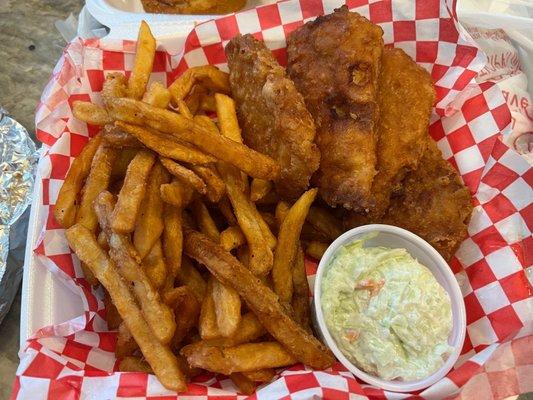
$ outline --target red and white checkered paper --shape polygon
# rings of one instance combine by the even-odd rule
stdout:
[[[473,79],[484,64],[486,58],[457,24],[453,1],[425,0],[351,0],[348,6],[383,27],[386,44],[401,47],[432,73],[438,94],[437,105],[431,121],[430,132],[446,158],[456,167],[472,193],[475,206],[467,237],[450,264],[462,289],[467,311],[467,334],[462,354],[455,368],[440,382],[414,396],[421,398],[472,397],[498,398],[532,390],[533,374],[532,338],[533,296],[525,271],[532,266],[533,246],[533,170],[523,158],[502,143],[501,137],[510,134],[510,113],[499,89],[491,83],[476,84]],[[36,115],[37,135],[47,150],[41,159],[38,177],[42,183],[42,204],[38,204],[41,221],[45,221],[39,243],[35,250],[39,263],[49,269],[83,299],[86,313],[61,325],[43,328],[27,342],[15,380],[12,399],[41,399],[176,398],[176,394],[165,390],[154,376],[141,373],[119,373],[114,355],[116,333],[107,331],[101,292],[91,290],[83,276],[77,259],[68,248],[64,234],[50,213],[59,189],[73,159],[98,129],[73,119],[71,107],[73,100],[90,100],[98,103],[105,74],[112,71],[129,72],[133,62],[134,42],[76,39],[66,48],[43,94]],[[291,0],[242,12],[197,26],[188,37],[183,56],[171,56],[161,48],[156,57],[152,79],[169,84],[190,66],[213,64],[226,69],[223,47],[237,33],[252,33],[267,43],[281,63],[286,64],[285,39],[287,34],[305,22],[333,10],[344,2],[325,0]],[[260,389],[250,399],[309,399],[404,398],[414,395],[389,393],[362,383],[337,363],[329,371],[313,371],[300,365],[279,372],[278,379]],[[178,397],[185,399],[242,399],[228,379],[213,375],[197,377],[189,386],[188,392]],[[307,261],[307,270],[311,283],[316,270],[316,263]]]

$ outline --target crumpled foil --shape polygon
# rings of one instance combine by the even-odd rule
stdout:
[[[26,235],[26,222],[19,219],[31,202],[35,172],[38,156],[35,145],[30,138],[26,129],[16,121],[10,117],[4,109],[0,106],[0,324],[8,311],[21,281],[23,259],[19,256],[23,252]],[[8,258],[9,252],[16,249],[18,255],[13,254]]]

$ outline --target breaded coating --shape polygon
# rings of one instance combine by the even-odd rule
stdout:
[[[378,101],[380,112],[378,127],[377,164],[378,172],[374,179],[372,187],[373,203],[368,210],[361,211],[361,221],[370,218],[374,219],[382,217],[388,208],[391,194],[398,189],[399,184],[409,171],[416,169],[427,147],[427,132],[432,105],[435,100],[435,92],[430,74],[426,70],[419,66],[401,49],[385,49],[382,58],[381,71],[379,80]]]
[[[431,244],[447,261],[451,259],[461,243],[467,236],[467,227],[473,210],[470,192],[463,183],[452,165],[442,158],[442,154],[432,139],[428,137],[428,148],[420,161],[418,169],[407,174],[402,185],[402,194],[391,198],[390,207],[383,219],[384,223],[398,226],[411,231],[420,236]]]
[[[317,126],[317,143],[321,153],[320,168],[314,178],[324,200],[332,207],[340,206],[355,210],[367,208],[371,201],[371,185],[376,172],[376,130],[379,113],[377,101],[377,90],[383,44],[381,28],[343,6],[332,13],[307,23],[288,36],[288,72],[302,94]]]
[[[276,189],[279,194],[289,199],[298,198],[308,187],[311,176],[318,168],[320,157],[318,149],[314,142],[316,130],[313,120],[305,105],[303,98],[297,91],[293,82],[287,78],[284,68],[280,66],[264,43],[257,40],[251,35],[238,35],[229,42],[225,49],[230,71],[230,83],[233,97],[236,102],[239,121],[242,128],[244,141],[250,147],[275,159],[281,167],[281,174],[275,182]]]

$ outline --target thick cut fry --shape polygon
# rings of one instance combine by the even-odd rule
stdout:
[[[292,271],[292,276],[294,291],[292,302],[292,306],[294,311],[294,315],[296,320],[302,327],[308,331],[310,331],[310,313],[309,286],[306,273],[304,254],[300,244],[294,261]]]
[[[214,203],[216,203],[220,201],[226,192],[226,188],[225,184],[218,174],[213,168],[207,166],[195,165],[189,166],[196,174],[202,178],[206,185],[207,195],[208,200]]]
[[[141,99],[145,91],[153,66],[156,48],[156,41],[148,25],[145,21],[142,21],[140,26],[137,40],[136,53],[134,64],[128,83],[128,96],[134,99]]]
[[[215,93],[216,110],[222,135],[229,138],[234,141],[239,143],[243,142],[240,128],[238,122],[235,106],[233,99],[223,94]]]
[[[283,302],[291,302],[293,291],[292,274],[291,269],[296,254],[299,237],[309,209],[315,198],[317,193],[317,189],[311,189],[303,194],[289,210],[280,227],[278,237],[278,241],[274,257],[274,264],[272,270],[272,275],[275,291]]]
[[[278,228],[278,230],[281,226],[290,208],[290,206],[287,202],[283,201],[280,201],[277,205],[275,211],[275,216]]]
[[[254,178],[273,179],[279,175],[280,168],[274,160],[244,145],[222,135],[218,135],[198,123],[172,111],[160,109],[145,103],[131,99],[123,98],[111,100],[110,113],[114,118],[127,123],[147,126],[152,129],[169,134],[179,141],[190,143],[199,149],[223,161],[230,163]],[[130,133],[135,134],[124,128],[124,124],[116,125]]]
[[[224,337],[228,337],[234,334],[238,327],[241,317],[241,300],[237,292],[232,288],[224,285],[216,280],[213,283],[213,291],[212,295],[215,307],[216,319],[219,333]]]
[[[329,246],[329,244],[327,243],[316,241],[313,241],[309,242],[306,248],[306,254],[313,258],[317,260],[320,260],[325,252]]]
[[[274,369],[262,369],[260,370],[255,371],[243,372],[242,375],[243,375],[252,381],[260,383],[269,382],[275,377],[276,373]]]
[[[276,220],[274,214],[273,214],[269,212],[265,212],[261,211],[260,214],[262,218],[271,230],[277,231],[278,228]]]
[[[118,330],[117,341],[115,349],[115,354],[117,358],[121,358],[132,355],[139,347],[136,342],[134,338],[124,322],[120,324]]]
[[[187,70],[177,79],[168,88],[172,95],[173,102],[177,105],[178,100],[182,100],[189,94],[196,83],[200,83],[205,87],[215,92],[230,93],[228,74],[211,65],[194,67]]]
[[[253,394],[256,388],[257,384],[253,381],[248,378],[242,373],[236,372],[237,373],[232,373],[229,377],[237,388],[240,393],[247,395]]]
[[[139,150],[135,148],[125,148],[120,150],[115,158],[115,161],[112,167],[111,175],[111,179],[114,183],[113,187],[117,182],[122,180],[125,176],[128,167],[131,162]],[[117,192],[119,191],[122,184],[122,182],[119,187]],[[110,187],[110,191],[114,192],[113,191]]]
[[[164,294],[166,304],[173,308],[177,317],[176,320],[176,330],[173,339],[173,345],[178,348],[180,344],[192,328],[195,327],[198,321],[200,312],[200,304],[191,289],[187,286],[180,286],[182,287],[174,288]]]
[[[212,277],[208,280],[207,289],[201,308],[201,313],[200,313],[198,330],[200,335],[203,339],[213,339],[221,336],[217,323],[213,294],[215,279]]]
[[[179,208],[185,208],[191,201],[194,194],[192,188],[188,185],[178,181],[174,180],[173,182],[166,184],[160,185],[160,193],[162,198],[165,203],[170,204]]]
[[[153,168],[149,176],[145,195],[143,199],[133,234],[133,243],[141,259],[142,259],[148,254],[155,243],[159,238],[163,231],[163,208],[164,204],[160,192],[160,185],[167,183],[167,178],[166,173],[163,167],[160,163],[156,163]]]
[[[106,314],[106,320],[108,327],[109,331],[117,330],[122,322],[122,319],[119,314],[116,308],[112,302],[108,292],[104,290],[104,302]]]
[[[276,342],[263,342],[259,343],[249,343],[236,346],[223,348],[219,347],[187,345],[179,352],[186,357],[189,364],[194,367],[198,367],[213,372],[229,375],[235,372],[252,371],[259,369],[270,368],[276,368],[291,365],[298,362],[283,346]]]
[[[110,147],[121,148],[127,147],[136,148],[140,148],[144,147],[142,143],[138,141],[135,137],[127,133],[122,131],[113,125],[109,124],[104,126],[101,134],[104,140],[106,145]]]
[[[202,343],[210,346],[225,347],[231,347],[239,344],[246,343],[257,340],[262,336],[266,334],[266,331],[257,318],[251,311],[242,316],[235,334],[229,337],[221,337],[214,339],[200,341],[202,342],[197,342],[198,344]]]
[[[180,114],[189,119],[193,119],[194,115],[193,114],[189,108],[185,100],[179,100],[177,106],[178,104],[178,109]]]
[[[268,246],[273,250],[276,246],[277,240],[275,236],[272,232],[268,223],[264,219],[260,212],[257,209],[257,208],[253,202],[251,204],[251,208],[257,222],[261,230],[263,237],[267,242]]]
[[[226,196],[221,199],[218,203],[219,209],[222,214],[225,218],[227,223],[230,225],[237,225],[237,221],[235,216],[232,210],[230,201],[229,200]]]
[[[82,270],[83,274],[83,275],[87,281],[91,286],[98,286],[99,283],[97,279],[94,275],[91,270],[85,263],[81,262],[80,261],[80,266]]]
[[[207,155],[196,149],[179,142],[172,137],[155,131],[138,126],[132,125],[118,121],[114,124],[119,128],[135,137],[147,147],[164,157],[192,164],[205,164],[213,162],[216,160],[214,157]]]
[[[132,288],[147,322],[150,326],[155,336],[163,343],[168,343],[172,337],[176,327],[172,311],[161,300],[160,296],[151,283],[139,262],[140,258],[128,237],[129,236],[118,234],[112,231],[110,224],[110,217],[112,213],[114,200],[112,195],[108,192],[103,192],[96,200],[95,205],[95,209],[101,229],[105,234],[110,247],[109,255],[118,267],[119,271],[123,278],[133,284]]]
[[[113,119],[111,117],[105,109],[99,106],[89,102],[81,101],[74,101],[72,111],[74,117],[81,121],[85,122],[89,124],[101,126],[112,123]]]
[[[230,251],[236,248],[245,244],[246,243],[246,239],[240,227],[236,226],[230,226],[220,234],[220,244],[226,251]]]
[[[153,334],[136,303],[127,284],[120,276],[114,264],[100,248],[91,232],[81,225],[75,225],[67,230],[66,234],[69,244],[81,261],[86,263],[109,293],[120,314],[129,330],[138,344],[144,356],[154,371],[161,383],[169,390],[183,391],[187,388],[185,376],[178,366],[177,360],[168,346],[161,344]]]
[[[325,235],[332,241],[342,234],[342,222],[338,220],[329,212],[325,208],[317,207],[311,207],[308,213],[307,220],[312,226]]]
[[[149,374],[153,374],[153,371],[149,364],[138,357],[128,356],[123,358],[120,362],[119,367],[119,371],[124,372],[143,372]]]
[[[265,180],[256,178],[252,180],[251,186],[250,197],[253,202],[255,202],[261,199],[269,192],[270,192],[273,186],[272,182]]]
[[[182,210],[167,204],[164,207],[164,215],[163,247],[164,255],[168,268],[167,275],[165,279],[165,284],[164,291],[171,290],[174,286],[174,282],[182,263],[182,246],[183,242],[182,223]]]
[[[176,272],[176,278],[179,283],[183,285],[187,285],[192,291],[196,297],[201,305],[206,294],[207,287],[206,283],[199,272],[192,264],[191,260],[187,256],[182,258],[181,266]]]
[[[155,160],[154,154],[147,151],[141,150],[136,155],[128,167],[122,188],[118,196],[118,200],[111,219],[111,228],[118,233],[127,233],[132,232],[135,228],[135,223],[142,201],[145,195],[147,180]]]
[[[54,209],[54,216],[59,223],[64,228],[68,228],[75,223],[77,208],[77,199],[83,185],[85,179],[89,174],[93,158],[102,141],[102,137],[99,135],[92,138],[73,162],[66,176],[58,195]]]
[[[107,73],[103,86],[101,94],[103,101],[104,105],[107,107],[112,99],[117,98],[126,97],[127,93],[127,83],[125,74],[116,72],[118,73]]]
[[[199,227],[200,231],[210,238],[212,240],[218,243],[220,239],[220,233],[206,206],[202,201],[198,199],[193,202],[191,207],[198,227]]]
[[[156,107],[166,109],[170,102],[171,96],[170,91],[166,88],[159,82],[153,82],[143,96],[142,101],[152,105]]]
[[[207,187],[204,181],[197,175],[189,169],[179,164],[168,158],[161,158],[161,162],[166,169],[174,176],[181,181],[189,185],[195,189],[198,193],[205,195],[207,192]]]
[[[216,278],[223,283],[234,288],[246,302],[249,308],[253,311],[267,331],[301,362],[313,368],[322,369],[330,367],[334,361],[334,357],[330,354],[324,345],[298,325],[289,315],[286,309],[281,303],[275,293],[262,283],[245,267],[229,253],[200,233],[192,231],[185,231],[184,249],[185,253],[199,262],[205,265]]]
[[[149,280],[155,289],[161,289],[165,284],[167,277],[168,272],[162,248],[161,240],[157,240],[148,254],[143,261],[143,265],[145,269],[146,274]]]
[[[207,88],[199,84],[193,87],[189,94],[185,97],[184,102],[189,110],[190,114],[194,115],[198,113],[201,103],[202,99],[208,92]],[[180,102],[178,101],[177,105],[179,106]]]

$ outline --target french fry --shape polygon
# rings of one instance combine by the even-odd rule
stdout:
[[[310,241],[312,242],[309,242],[306,248],[306,254],[312,257],[317,260],[320,260],[325,252],[329,246],[329,244],[327,243],[315,241]]]
[[[221,282],[234,288],[270,334],[301,362],[313,368],[324,369],[332,365],[334,358],[324,345],[298,325],[289,315],[286,309],[279,300],[278,296],[265,285],[227,251],[200,233],[188,230],[185,234],[184,241],[184,251],[189,256],[206,266],[213,275]]]
[[[131,333],[128,329],[125,323],[123,321],[118,328],[117,341],[115,349],[115,354],[117,358],[121,358],[132,355],[139,347],[136,342]]]
[[[269,382],[275,377],[276,373],[274,369],[262,369],[260,370],[244,372],[241,374],[243,375],[249,379],[254,382],[262,383]]]
[[[166,109],[170,102],[171,96],[170,91],[166,88],[159,82],[153,82],[143,96],[142,101],[152,105],[156,107]],[[119,97],[125,97],[124,95]]]
[[[206,66],[194,67],[187,70],[177,79],[168,88],[172,95],[172,100],[176,106],[179,99],[183,100],[191,91],[191,90],[196,83],[200,83],[205,87],[215,92],[230,93],[229,78],[227,73],[221,71],[213,66],[208,65]]]
[[[163,212],[164,217],[163,244],[164,257],[166,260],[168,268],[164,286],[164,292],[171,290],[174,286],[174,282],[182,265],[182,246],[183,242],[182,223],[182,210],[165,203]]]
[[[236,248],[245,244],[246,243],[246,239],[240,227],[236,226],[231,226],[220,233],[220,241],[219,239],[221,245],[226,251],[230,251]]]
[[[272,182],[270,181],[256,178],[252,180],[250,193],[250,197],[253,202],[255,202],[263,198],[266,194],[270,192],[273,186]]]
[[[196,222],[201,232],[208,236],[212,241],[219,242],[220,237],[220,233],[206,206],[201,200],[197,199],[192,204],[191,208],[196,220]]]
[[[172,111],[160,109],[145,103],[126,98],[111,100],[110,114],[117,120],[136,125],[145,125],[152,129],[169,134],[177,140],[194,145],[200,150],[217,158],[233,165],[254,178],[273,179],[279,175],[280,167],[273,159],[254,150],[240,143],[234,141],[222,135],[215,134],[198,123]],[[125,124],[116,124],[122,129],[135,135],[132,131],[125,128]],[[138,137],[148,147],[146,143]]]
[[[80,261],[80,266],[82,270],[84,276],[89,285],[95,287],[99,285],[99,283],[97,279],[94,275],[91,270],[85,263],[81,262]]]
[[[193,196],[193,192],[192,188],[188,185],[178,181],[174,180],[173,182],[161,185],[160,190],[161,197],[165,203],[170,204],[179,208],[183,208],[187,206],[191,201]]]
[[[206,88],[200,84],[198,84],[193,86],[193,87],[189,94],[183,100],[187,107],[191,115],[195,115],[200,110],[201,102],[203,98],[208,92],[207,88]],[[180,102],[179,101],[175,104],[179,106]]]
[[[241,300],[237,292],[232,288],[224,285],[216,280],[213,281],[213,290],[212,295],[215,307],[215,311],[218,330],[221,336],[226,337],[233,335],[238,327],[241,317]]]
[[[102,231],[100,231],[97,237],[97,241],[99,245],[104,251],[108,251],[109,250],[109,246],[105,233]]]
[[[71,226],[75,223],[78,206],[77,205],[77,198],[83,186],[84,181],[89,174],[94,156],[102,141],[102,137],[99,135],[91,139],[78,156],[74,160],[66,176],[58,195],[54,209],[54,217],[64,229]]]
[[[248,343],[239,345],[232,347],[224,347],[189,345],[182,348],[180,353],[186,357],[189,364],[194,367],[198,367],[213,372],[229,375],[235,372],[252,371],[259,369],[272,368],[276,368],[294,364],[297,360],[280,344],[276,342],[261,342],[259,343]]]
[[[342,234],[342,228],[341,230],[342,223],[336,219],[333,215],[324,208],[315,206],[310,208],[307,218],[307,221],[315,228],[319,231],[325,234],[328,239],[332,241]]]
[[[201,304],[206,295],[207,288],[207,284],[204,280],[201,275],[198,271],[193,265],[191,261],[188,257],[183,257],[182,260],[181,267],[176,272],[176,278],[179,283],[183,285],[187,285],[192,291],[196,297]]]
[[[112,99],[116,98],[127,97],[127,82],[125,74],[116,72],[118,73],[108,73],[106,76],[101,93],[102,99],[105,106],[107,107]]]
[[[154,154],[148,151],[140,150],[131,162],[127,170],[123,185],[120,191],[116,205],[111,218],[111,228],[118,233],[127,233],[132,232],[135,228],[135,224],[141,203],[145,195],[146,189],[146,183],[155,160]]]
[[[153,371],[149,364],[138,357],[130,356],[125,356],[120,362],[119,367],[119,371],[124,372],[143,372],[149,374],[153,374]]]
[[[131,74],[128,81],[128,93],[129,97],[139,100],[141,99],[145,91],[153,66],[156,48],[156,42],[147,23],[143,20],[140,26],[137,40],[136,53],[134,64]]]
[[[307,191],[297,200],[287,213],[281,224],[278,235],[278,241],[274,256],[274,264],[272,270],[272,275],[275,291],[283,302],[289,303],[292,299],[293,289],[292,275],[291,268],[295,258],[298,242],[302,227],[309,209],[317,194],[317,188]]]
[[[139,346],[144,356],[154,371],[161,383],[169,390],[183,391],[187,388],[185,376],[178,366],[176,358],[168,346],[161,344],[153,334],[136,303],[127,284],[120,276],[113,263],[98,245],[92,233],[81,225],[75,225],[67,230],[66,234],[69,244],[80,260],[86,263],[109,293],[123,320]]]
[[[135,225],[135,229],[133,233],[133,244],[142,260],[148,254],[155,243],[159,238],[163,231],[163,208],[164,204],[160,192],[160,186],[168,181],[166,172],[161,164],[156,162],[153,167],[147,180],[148,181],[144,198],[141,204],[140,210]]]
[[[209,112],[216,112],[216,104],[214,95],[210,94],[206,94],[201,97],[201,99],[199,107],[200,111]]]
[[[155,131],[138,126],[132,125],[117,121],[114,125],[135,137],[147,147],[159,154],[161,156],[192,164],[205,164],[213,162],[217,159],[213,157],[205,154],[198,150],[180,143],[172,137]]]
[[[111,176],[111,180],[116,184],[117,180],[122,180],[125,176],[128,167],[131,162],[139,150],[135,148],[125,148],[121,150],[115,158],[115,161],[112,167]],[[121,184],[117,191],[119,191],[122,184]],[[110,191],[114,192],[113,191],[110,187]]]
[[[216,203],[220,201],[226,192],[226,188],[225,184],[216,171],[212,168],[207,166],[199,165],[191,165],[190,167],[196,174],[202,178],[205,183],[207,187],[207,197],[211,202]]]
[[[242,143],[242,137],[236,114],[235,102],[232,98],[220,93],[215,93],[215,102],[216,110],[222,135],[238,143]]]
[[[282,223],[286,216],[290,208],[290,206],[287,202],[283,201],[280,201],[277,205],[275,210],[275,214],[276,222],[278,226],[278,230]]]
[[[108,327],[109,331],[117,330],[122,322],[122,319],[119,314],[115,306],[112,302],[108,292],[104,290],[104,302],[106,314],[106,320]]]
[[[113,119],[104,108],[89,102],[81,101],[74,101],[73,103],[72,110],[73,116],[79,120],[85,122],[89,124],[101,126],[112,123]]]
[[[191,170],[179,164],[168,158],[162,157],[161,156],[160,160],[163,165],[168,171],[168,172],[181,181],[189,185],[194,188],[197,192],[203,195],[207,194],[207,187],[204,181],[195,173]]]
[[[166,304],[173,308],[178,318],[176,318],[176,330],[173,339],[173,344],[177,348],[192,328],[196,326],[199,318],[200,310],[201,306],[191,289],[185,285],[166,292],[164,296]]]
[[[261,211],[260,214],[262,218],[271,230],[276,231],[277,231],[277,223],[274,214],[273,214],[269,212],[265,212]]]
[[[276,247],[277,241],[276,237],[272,232],[268,223],[264,219],[260,212],[257,209],[254,203],[252,201],[251,205],[251,209],[260,228],[262,234],[268,245],[272,251]]]
[[[102,192],[95,201],[95,209],[101,229],[105,234],[110,247],[109,255],[118,267],[120,273],[123,278],[133,284],[132,288],[147,322],[150,326],[155,336],[163,343],[168,343],[171,339],[174,333],[176,326],[172,312],[161,300],[160,296],[151,283],[139,262],[140,258],[128,237],[129,236],[118,234],[112,231],[110,218],[112,213],[114,200],[112,195],[108,192]]]
[[[256,388],[257,384],[253,381],[248,378],[242,373],[237,372],[231,374],[229,376],[232,381],[237,388],[240,393],[247,395],[253,394]]]
[[[213,296],[213,292],[215,279],[211,276],[208,282],[206,293],[202,304],[200,313],[198,330],[200,335],[202,339],[213,339],[221,336],[220,332],[218,328],[214,301]]]
[[[180,114],[189,119],[193,119],[194,115],[193,114],[190,110],[187,104],[184,100],[179,100],[177,105]]]
[[[310,309],[309,292],[309,286],[306,273],[304,255],[301,245],[298,245],[297,253],[293,263],[292,276],[294,291],[292,302],[292,306],[294,313],[295,320],[305,329],[310,332],[310,317],[311,313]]]
[[[219,209],[223,216],[225,217],[226,221],[229,225],[237,225],[237,220],[234,214],[232,209],[231,204],[227,196],[223,197],[222,197],[218,203]]]
[[[148,254],[143,261],[143,265],[145,269],[146,274],[149,280],[155,289],[161,289],[165,284],[167,277],[168,272],[163,254],[162,245],[160,240],[157,240]]]
[[[101,134],[103,138],[106,145],[110,147],[121,148],[140,148],[144,147],[142,143],[138,141],[135,137],[127,133],[122,131],[113,125],[109,124],[104,126]]]

